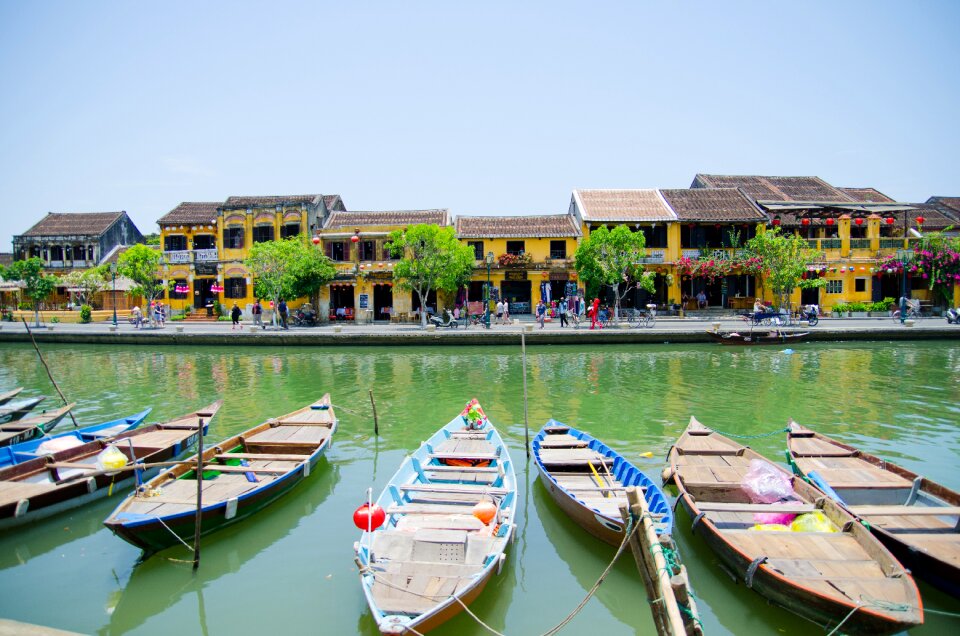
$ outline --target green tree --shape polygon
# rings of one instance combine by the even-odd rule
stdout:
[[[794,233],[783,234],[777,226],[759,233],[746,243],[745,250],[747,258],[758,258],[762,263],[762,269],[766,275],[766,281],[775,297],[776,308],[790,308],[790,297],[795,289],[822,287],[826,284],[826,279],[803,279],[808,265],[822,257],[822,252],[809,248],[807,241]]]
[[[118,274],[132,280],[135,286],[129,291],[130,295],[143,297],[145,304],[144,313],[149,315],[150,322],[155,325],[153,313],[150,309],[150,305],[163,295],[165,288],[162,280],[158,278],[162,259],[162,253],[143,244],[138,244],[129,248],[119,256],[117,270]]]
[[[159,233],[144,234],[144,244],[151,246],[160,246],[160,238],[161,238]]]
[[[256,243],[251,249],[249,256],[244,262],[254,275],[255,280],[254,293],[259,298],[271,299],[275,308],[281,299],[292,299],[306,296],[313,299],[324,285],[334,279],[336,271],[330,260],[311,244],[304,235],[286,239]],[[277,316],[275,311],[273,318],[276,325]]]
[[[403,231],[397,230],[390,234],[388,247],[392,255],[401,259],[394,266],[394,279],[400,288],[416,292],[421,304],[421,325],[426,328],[427,316],[425,309],[426,300],[431,290],[454,292],[472,273],[475,261],[473,248],[458,241],[452,228],[428,224],[409,226]]]
[[[69,287],[79,290],[76,294],[81,305],[86,304],[90,304],[95,296],[102,291],[107,288],[108,282],[109,267],[105,264],[85,270],[78,270],[70,272],[62,278],[62,283]]]
[[[620,317],[620,302],[632,287],[638,287],[650,292],[654,291],[654,273],[645,271],[640,261],[645,257],[645,238],[641,232],[632,232],[626,225],[619,225],[611,231],[602,226],[591,232],[588,238],[581,242],[574,255],[575,268],[588,288],[592,286],[607,287],[613,292],[615,305],[615,316]]]
[[[35,314],[35,325],[40,327],[39,309],[41,302],[49,296],[58,284],[58,279],[54,276],[44,276],[43,271],[43,261],[36,256],[25,260],[15,261],[11,265],[6,273],[7,278],[21,281],[24,285],[23,294],[31,300]]]

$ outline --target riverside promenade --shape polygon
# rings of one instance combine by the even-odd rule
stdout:
[[[231,329],[231,322],[206,322],[168,321],[163,328],[144,327],[139,330],[124,320],[115,329],[110,321],[85,324],[44,324],[31,328],[38,342],[80,344],[120,344],[238,346],[357,346],[490,345],[517,344],[522,332],[529,344],[652,344],[712,342],[706,332],[718,326],[720,332],[750,333],[751,328],[740,316],[722,315],[705,317],[659,317],[653,328],[640,328],[623,325],[590,331],[588,322],[578,329],[560,326],[558,321],[548,322],[541,330],[531,317],[523,316],[507,325],[491,325],[490,329],[476,326],[453,328],[423,329],[419,324],[405,323],[356,324],[347,322],[310,327],[294,327],[284,330],[269,326],[265,330],[244,321],[241,329]],[[816,327],[784,327],[785,332],[804,331],[810,334],[804,341],[875,341],[960,339],[960,326],[948,324],[943,318],[930,317],[917,321],[909,327],[887,318],[822,318]],[[3,322],[0,326],[0,343],[30,341],[24,324]],[[769,332],[773,327],[752,327],[755,333]]]

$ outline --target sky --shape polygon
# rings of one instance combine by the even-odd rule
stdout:
[[[449,209],[453,215],[564,214],[576,188],[683,188],[698,174],[815,175],[838,187],[873,187],[899,201],[918,202],[933,196],[960,196],[957,163],[960,74],[960,1],[809,1],[796,3],[676,0],[671,2],[296,2],[194,1],[137,2],[0,0],[0,252],[10,252],[12,236],[24,232],[48,212],[127,211],[143,233],[158,232],[156,221],[183,201],[221,201],[233,195],[340,194],[348,210]]]

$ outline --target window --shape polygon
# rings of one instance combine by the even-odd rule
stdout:
[[[186,237],[182,235],[172,235],[164,237],[164,251],[185,251],[187,247]]]
[[[525,252],[525,241],[506,241],[506,253],[515,255],[519,255]]]
[[[272,225],[263,225],[261,226],[257,226],[253,228],[253,242],[258,243],[270,241],[274,240],[274,229]]]
[[[326,253],[327,257],[334,261],[346,261],[349,254],[349,250],[346,247],[344,242],[338,241],[331,241],[326,244]]]
[[[831,294],[843,294],[843,280],[828,280],[826,287],[826,293]]]
[[[241,277],[242,278],[227,278],[224,282],[224,297],[227,298],[237,299],[246,298],[246,279]]]
[[[286,223],[281,228],[281,238],[285,239],[288,238],[298,236],[301,232],[301,227],[299,223]]]
[[[566,259],[566,241],[562,240],[552,240],[550,243],[550,259]]]
[[[466,244],[473,248],[475,260],[484,260],[484,245],[483,241],[470,241]]]
[[[242,249],[245,243],[244,228],[242,227],[229,227],[224,229],[224,245],[225,249]]]
[[[856,278],[854,282],[855,282],[855,292],[866,292],[866,278]]]
[[[195,235],[193,239],[193,250],[199,250],[216,249],[216,244],[215,237],[212,235]]]
[[[366,240],[358,242],[359,256],[359,260],[364,261],[369,261],[376,260],[375,241],[371,240]]]
[[[395,257],[392,255],[390,250],[388,246],[390,241],[385,241],[382,246],[382,260],[399,260],[399,256]]]

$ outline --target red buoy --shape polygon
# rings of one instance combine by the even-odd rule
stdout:
[[[355,526],[364,531],[378,529],[385,521],[386,517],[385,512],[381,506],[377,504],[369,505],[365,503],[357,508],[353,514],[353,519]]]

